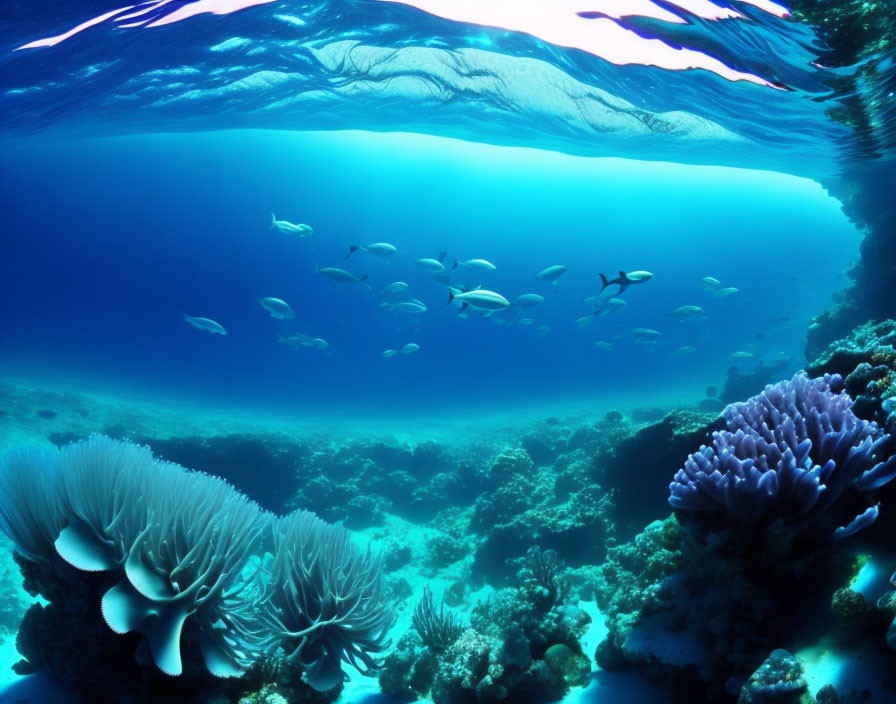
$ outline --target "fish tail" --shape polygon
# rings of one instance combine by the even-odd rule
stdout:
[[[364,281],[368,278],[368,274],[366,274],[361,277],[360,277],[359,281]]]
[[[458,267],[458,261],[456,260],[455,259],[454,263],[449,271],[454,269]]]
[[[455,296],[455,295],[451,289],[449,287],[449,292],[448,290],[449,295],[448,302],[449,304],[454,300]]]
[[[347,260],[353,253],[359,249],[359,246],[353,245],[349,245],[349,253],[345,256],[345,260]]]
[[[314,266],[314,273],[319,273],[320,269],[319,265],[315,261]]]
[[[270,227],[272,230],[275,226],[276,220],[275,216],[273,212],[271,212],[271,223]]]
[[[603,273],[599,273],[599,276],[602,282],[602,285],[601,292],[607,288],[609,286],[609,282],[607,278]]]
[[[438,258],[439,263],[443,263],[445,258],[447,255],[447,251],[443,251]]]

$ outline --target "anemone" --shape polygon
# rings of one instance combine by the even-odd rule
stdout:
[[[59,505],[67,523],[54,542],[58,554],[71,565],[83,571],[109,571],[122,569],[130,551],[150,525],[151,511],[159,504],[164,491],[180,468],[156,461],[148,447],[112,440],[102,435],[94,435],[86,440],[65,446],[58,455]]]
[[[102,615],[111,629],[119,633],[137,631],[146,637],[155,664],[164,672],[173,676],[182,673],[181,642],[185,625],[199,645],[208,670],[219,677],[239,674],[252,661],[256,644],[263,641],[249,625],[242,572],[251,549],[270,517],[223,480],[154,459],[149,448],[96,435],[55,452],[27,449],[8,454],[0,467],[0,526],[27,558],[52,563],[57,555],[79,571],[111,573],[118,581],[101,596]]]
[[[12,540],[17,551],[32,561],[45,562],[52,560],[55,555],[53,544],[64,524],[59,508],[57,485],[58,452],[33,445],[7,451],[0,461],[0,529]]]
[[[298,511],[278,520],[274,528],[274,561],[272,578],[264,602],[266,616],[288,663],[303,665],[309,683],[318,691],[326,691],[345,680],[341,661],[349,663],[364,674],[379,666],[377,655],[388,647],[386,634],[392,623],[392,605],[384,596],[380,561],[369,550],[362,551],[352,544],[346,529],[326,523],[310,512]]]
[[[690,512],[721,513],[742,532],[748,533],[774,520],[790,523],[802,522],[832,532],[835,539],[845,538],[875,521],[878,507],[870,505],[845,526],[833,528],[861,495],[880,487],[896,477],[896,457],[879,458],[889,438],[875,423],[859,419],[852,411],[852,399],[844,392],[837,394],[830,389],[842,381],[836,374],[812,380],[803,372],[789,380],[766,388],[762,393],[744,403],[729,405],[723,412],[728,428],[714,433],[711,447],[702,446],[697,453],[691,454],[670,485],[669,502],[674,508]]]
[[[220,676],[239,675],[255,658],[262,639],[256,642],[245,617],[249,607],[239,597],[248,582],[242,575],[250,551],[257,541],[269,517],[222,479],[183,470],[179,466],[158,463],[168,488],[150,503],[151,521],[129,548],[124,565],[124,579],[107,591],[102,600],[103,615],[110,628],[119,633],[138,631],[146,636],[155,662],[162,671],[175,676],[182,672],[180,648],[182,632],[189,618],[192,636],[198,642],[206,665],[211,673]]]

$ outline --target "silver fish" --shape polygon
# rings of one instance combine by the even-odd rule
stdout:
[[[224,327],[215,321],[207,318],[190,316],[186,313],[182,313],[185,321],[195,328],[215,334],[228,335]]]

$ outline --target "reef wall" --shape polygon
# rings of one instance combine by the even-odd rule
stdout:
[[[889,2],[865,2],[861,0],[799,0],[791,4],[794,19],[811,24],[817,28],[827,47],[821,54],[819,64],[836,69],[849,69],[830,81],[831,94],[825,98],[830,104],[828,117],[853,128],[853,139],[841,145],[843,166],[839,177],[824,182],[830,193],[841,201],[845,213],[864,234],[859,259],[848,272],[852,283],[834,296],[833,305],[816,316],[807,333],[806,358],[812,360],[829,344],[864,322],[896,316],[896,155],[896,114],[892,97],[896,88],[896,73],[893,69],[893,59],[896,52],[896,5]]]

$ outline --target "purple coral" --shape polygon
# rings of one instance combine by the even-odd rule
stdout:
[[[859,419],[852,411],[852,399],[844,392],[837,394],[830,389],[842,381],[837,374],[811,380],[803,371],[789,380],[768,387],[760,394],[743,403],[729,405],[723,412],[728,428],[714,433],[712,447],[702,446],[697,453],[690,455],[671,483],[669,501],[673,508],[701,512],[725,512],[738,529],[748,532],[773,519],[798,522],[811,516],[814,525],[827,525],[829,520],[839,521],[848,495],[880,488],[896,476],[896,455],[882,460],[877,455],[889,438],[875,423]],[[871,506],[833,534],[837,539],[846,537],[874,522],[878,508]]]

